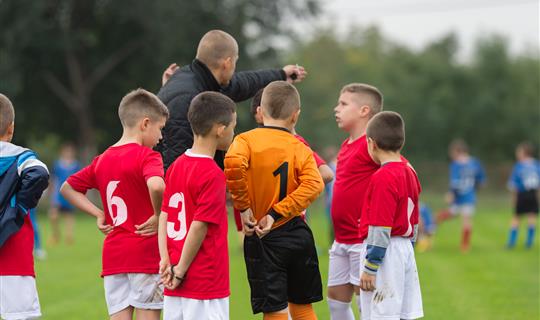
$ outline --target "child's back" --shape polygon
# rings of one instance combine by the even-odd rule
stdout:
[[[99,191],[104,208],[106,223],[114,227],[113,231],[106,236],[103,248],[103,265],[102,276],[120,273],[158,273],[159,255],[157,241],[157,235],[143,236],[136,234],[136,225],[140,225],[147,221],[154,213],[146,182],[149,177],[164,175],[161,157],[158,153],[147,147],[133,143],[124,145],[110,147],[102,154],[96,157],[91,164],[67,180],[73,189],[82,193],[94,188]]]
[[[287,212],[290,216],[279,220],[274,224],[273,228],[280,226],[299,214],[316,198],[320,177],[311,150],[302,142],[284,128],[270,127],[261,127],[238,135],[226,158],[228,165],[226,171],[234,172],[235,168],[248,165],[246,180],[248,185],[248,193],[240,198],[234,196],[235,206],[239,206],[242,210],[251,207],[255,217],[258,220],[265,216],[274,205],[282,200],[289,194],[297,189],[301,182],[305,182],[304,186],[305,190],[300,189],[295,194],[295,202],[289,199],[277,205],[274,209],[280,212]],[[248,156],[245,158],[239,158],[234,155],[238,152]]]
[[[45,164],[38,160],[36,154],[31,150],[17,146],[11,143],[14,133],[15,110],[10,100],[4,95],[0,93],[0,319],[24,319],[41,317],[41,313],[36,286],[33,255],[34,239],[34,233],[30,216],[30,210],[36,207],[43,191],[47,188],[49,176],[48,170]]]

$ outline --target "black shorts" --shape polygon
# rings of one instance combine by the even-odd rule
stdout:
[[[539,211],[539,205],[537,193],[537,190],[528,190],[530,191],[518,192],[517,195],[517,201],[515,211],[517,215],[521,215],[529,213],[534,213],[538,215]]]
[[[285,224],[273,230],[261,239],[256,235],[245,237],[244,244],[244,254],[251,292],[251,306],[254,314],[261,312],[268,313],[283,310],[288,306],[288,302],[296,304],[308,304],[322,300],[322,284],[317,254],[313,236],[311,230],[301,218],[295,217]]]

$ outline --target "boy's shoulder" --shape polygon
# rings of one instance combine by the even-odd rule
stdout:
[[[30,149],[20,146],[13,144],[9,142],[0,141],[0,157],[15,157],[25,152],[30,152],[35,154],[35,152]]]

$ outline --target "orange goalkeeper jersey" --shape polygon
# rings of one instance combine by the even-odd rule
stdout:
[[[262,127],[238,135],[234,140],[225,157],[225,174],[227,178],[227,184],[233,200],[235,208],[241,211],[251,208],[257,221],[263,217],[272,209],[284,217],[275,222],[272,228],[278,227],[304,211],[318,196],[322,192],[324,185],[314,159],[312,151],[286,129],[275,127]]]

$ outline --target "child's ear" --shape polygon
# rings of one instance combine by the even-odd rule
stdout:
[[[146,117],[142,119],[140,125],[141,130],[143,130],[143,131],[147,129],[150,124],[150,119]]]
[[[297,111],[292,114],[291,118],[291,122],[294,124],[296,124],[298,121],[301,110],[299,108]]]
[[[7,130],[7,134],[9,135],[13,135],[14,133],[15,124],[14,121],[8,126]]]
[[[360,113],[362,117],[368,117],[371,113],[371,107],[370,107],[367,105],[362,105],[360,109]]]
[[[226,128],[226,126],[222,124],[214,124],[214,129],[212,130],[215,130],[216,134],[217,137],[220,138],[224,136],[224,132]]]

